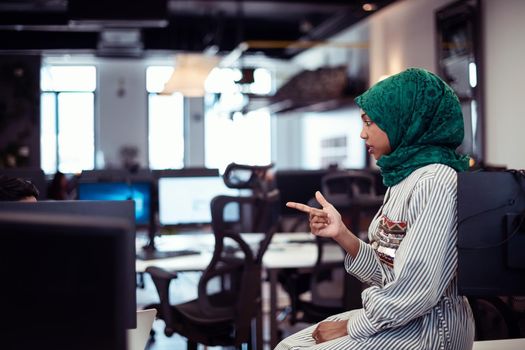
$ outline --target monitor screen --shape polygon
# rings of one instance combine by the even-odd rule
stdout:
[[[525,261],[523,254],[525,247],[525,176],[517,172],[505,171],[501,172],[467,172],[458,174],[458,285],[460,293],[464,295],[481,296],[502,296],[525,295]]]
[[[280,211],[281,215],[302,215],[300,212],[294,209],[286,207],[286,202],[291,201],[307,204],[310,199],[314,198],[315,191],[321,190],[322,182],[321,181],[324,175],[328,174],[328,170],[285,170],[283,171],[277,171],[275,177],[276,185],[280,194]]]
[[[79,200],[134,200],[135,204],[135,214],[136,224],[139,226],[147,226],[150,224],[151,212],[151,183],[147,182],[134,182],[130,183],[122,182],[79,182],[77,186],[77,195]]]
[[[211,223],[211,217],[210,204],[212,199],[218,195],[238,195],[240,191],[226,187],[221,176],[188,176],[186,177],[161,177],[158,181],[159,213],[159,222],[161,226],[202,224],[207,224]]]
[[[86,215],[99,218],[115,218],[123,220],[129,223],[129,230],[125,238],[126,263],[129,267],[123,276],[123,283],[126,287],[120,298],[126,302],[126,326],[131,329],[136,327],[136,294],[135,247],[134,201],[84,201],[66,200],[64,201],[13,202],[4,202],[0,201],[0,213],[12,212],[21,213],[46,214],[54,215],[58,214],[65,215],[69,217],[77,217]]]
[[[3,305],[0,331],[3,347],[23,349],[37,348],[46,349],[99,349],[103,350],[126,349],[126,299],[121,297],[127,293],[126,272],[134,267],[134,263],[128,260],[129,251],[128,240],[131,222],[118,218],[101,218],[97,216],[75,216],[53,213],[0,212],[0,243],[4,249],[0,259],[0,274],[12,287],[3,289],[2,294],[7,302]]]

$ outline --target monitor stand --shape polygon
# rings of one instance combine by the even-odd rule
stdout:
[[[184,249],[172,251],[159,251],[155,246],[155,229],[151,227],[148,231],[148,243],[142,247],[142,250],[136,253],[136,258],[142,260],[151,260],[171,258],[183,256],[193,255],[197,255],[201,253],[199,250]]]

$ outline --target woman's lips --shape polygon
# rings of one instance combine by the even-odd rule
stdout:
[[[367,146],[367,149],[369,154],[373,154],[374,152],[374,147],[369,145],[365,145]]]

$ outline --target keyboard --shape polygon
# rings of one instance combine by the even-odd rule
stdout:
[[[290,239],[285,242],[290,243],[295,243],[300,244],[311,243],[315,243],[315,239],[310,238],[307,238],[303,239]]]
[[[201,254],[200,251],[187,249],[181,249],[183,250],[169,251],[161,251],[153,250],[155,251],[144,250],[137,252],[136,257],[141,260],[150,260],[170,258],[176,257],[193,255],[197,255]]]

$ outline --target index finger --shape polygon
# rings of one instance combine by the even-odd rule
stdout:
[[[301,203],[293,202],[288,202],[287,201],[286,206],[309,214],[312,214],[320,216],[328,216],[325,212],[320,209],[312,207],[309,206]]]

